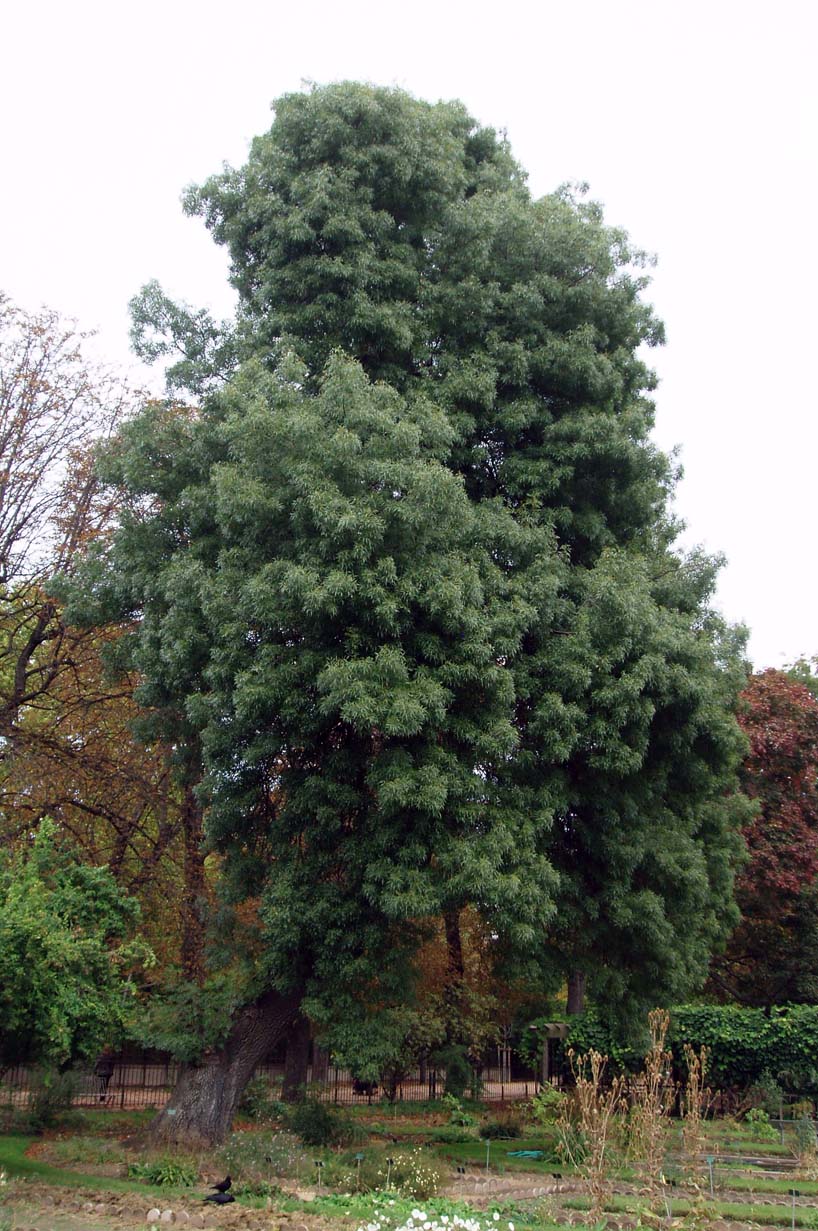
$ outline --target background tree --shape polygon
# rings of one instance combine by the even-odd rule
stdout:
[[[151,957],[144,945],[128,943],[139,916],[136,902],[122,893],[107,869],[88,867],[66,846],[52,822],[44,820],[26,850],[0,856],[0,967],[4,971],[0,991],[0,1059],[5,1064],[34,1061],[65,1069],[78,1060],[92,1061],[104,1046],[121,1037],[133,987],[128,977],[136,962]]]
[[[714,960],[710,984],[721,996],[750,1005],[814,1001],[818,992],[818,731],[818,701],[805,680],[774,669],[753,675],[743,693],[739,720],[750,744],[742,769],[742,787],[757,809],[742,829],[749,857],[737,880],[736,894],[741,917],[724,954]]]
[[[201,811],[173,781],[170,749],[155,740],[147,747],[133,735],[141,714],[133,701],[133,677],[112,678],[103,661],[116,653],[117,628],[69,629],[47,580],[57,571],[69,576],[79,555],[111,527],[114,510],[94,471],[93,448],[112,434],[134,407],[137,397],[116,375],[90,362],[82,348],[87,336],[51,309],[27,314],[3,295],[0,299],[0,674],[0,828],[5,842],[22,842],[46,815],[54,818],[90,864],[107,865],[120,884],[141,900],[144,921],[166,965],[180,966],[192,976],[200,972],[203,943],[202,900],[208,893],[201,852]]]

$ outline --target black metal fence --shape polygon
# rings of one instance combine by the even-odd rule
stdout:
[[[115,1061],[111,1076],[102,1076],[93,1072],[74,1072],[72,1105],[76,1107],[120,1109],[161,1108],[168,1099],[177,1079],[178,1066],[171,1061],[134,1063]],[[392,1094],[380,1086],[373,1087],[355,1080],[349,1071],[329,1064],[320,1080],[313,1080],[312,1069],[307,1072],[307,1090],[311,1096],[321,1101],[350,1106],[381,1102]],[[521,1100],[533,1097],[540,1087],[535,1073],[521,1076],[498,1068],[484,1070],[476,1091],[482,1100],[497,1102]],[[27,1108],[35,1097],[39,1087],[36,1073],[23,1065],[0,1071],[0,1108],[10,1110]],[[438,1098],[443,1094],[445,1073],[430,1069],[424,1073],[409,1074],[395,1085],[393,1101],[423,1101]],[[261,1065],[254,1074],[268,1083],[270,1099],[280,1098],[283,1079],[283,1065]]]

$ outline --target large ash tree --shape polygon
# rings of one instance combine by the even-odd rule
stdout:
[[[506,145],[456,104],[427,105],[397,91],[344,84],[279,99],[271,131],[254,141],[247,165],[191,190],[186,203],[228,248],[241,311],[230,329],[171,304],[153,283],[133,303],[136,350],[149,358],[181,350],[168,382],[203,398],[197,415],[152,408],[126,432],[107,473],[132,503],[108,552],[89,566],[84,614],[136,618],[130,646],[146,704],[173,718],[203,758],[209,836],[234,894],[260,896],[264,928],[252,1005],[240,1011],[217,1065],[192,1067],[174,1101],[175,1123],[214,1137],[227,1125],[251,1049],[237,1042],[284,1026],[301,1004],[318,1017],[407,995],[409,960],[424,919],[473,905],[492,923],[499,951],[537,963],[540,975],[632,1007],[685,992],[705,975],[708,954],[732,925],[731,886],[740,808],[733,791],[742,742],[731,712],[741,680],[738,645],[709,610],[715,562],[673,553],[675,527],[667,511],[673,469],[651,443],[653,378],[640,353],[663,331],[642,298],[644,260],[593,206],[565,191],[534,201]],[[218,1071],[220,1113],[207,1119]]]

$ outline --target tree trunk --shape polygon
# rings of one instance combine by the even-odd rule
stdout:
[[[447,956],[446,984],[444,990],[444,1000],[447,1007],[446,1036],[446,1043],[460,1045],[465,1044],[462,1005],[463,998],[464,962],[460,923],[460,912],[456,909],[450,909],[443,914]]]
[[[455,985],[459,988],[464,976],[464,962],[460,924],[460,912],[454,908],[444,912],[443,918],[447,948],[448,979],[450,985]]]
[[[191,1146],[210,1146],[220,1143],[229,1131],[240,1098],[255,1069],[270,1049],[290,1030],[298,1015],[301,993],[295,992],[284,995],[271,990],[265,993],[255,1002],[239,1011],[223,1048],[206,1055],[200,1063],[183,1065],[170,1101],[151,1124],[151,1136],[155,1144],[180,1143]]]
[[[300,1014],[288,1036],[282,1091],[282,1100],[292,1103],[297,1102],[304,1097],[306,1087],[310,1042],[310,1027],[307,1019]]]
[[[203,834],[202,810],[191,786],[187,784],[184,789],[181,817],[184,846],[184,875],[185,893],[181,908],[182,924],[181,959],[183,972],[188,980],[201,984],[204,978],[204,929],[202,915],[206,891],[202,846]]]
[[[312,1076],[314,1082],[326,1084],[329,1078],[329,1068],[330,1054],[328,1049],[314,1042],[313,1063],[313,1071]]]
[[[574,971],[568,976],[567,989],[567,1015],[576,1015],[584,1012],[586,988],[586,976],[584,972]]]

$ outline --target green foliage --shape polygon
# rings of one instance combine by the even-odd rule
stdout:
[[[433,1128],[428,1135],[431,1142],[446,1144],[461,1144],[475,1140],[474,1129],[452,1123],[448,1126]]]
[[[748,1110],[745,1114],[745,1122],[751,1126],[755,1137],[759,1140],[773,1141],[778,1139],[778,1134],[770,1122],[769,1113],[762,1107],[755,1107]]]
[[[138,919],[138,905],[121,891],[107,869],[81,864],[52,822],[44,820],[27,848],[0,856],[0,1008],[0,1057],[5,1063],[39,1062],[63,1068],[78,1060],[92,1061],[105,1045],[121,1037],[133,991],[129,970],[138,962],[152,959],[147,947],[127,940]],[[55,1082],[43,1084],[43,1098],[50,1099]]]
[[[707,1082],[714,1090],[736,1088],[748,1091],[769,1114],[777,1116],[783,1091],[814,1096],[818,1094],[818,1007],[805,1005],[774,1006],[768,1011],[732,1005],[684,1005],[672,1009],[669,1040],[675,1073],[681,1078],[685,1071],[683,1050],[686,1043],[698,1052],[701,1047],[707,1047]],[[592,1049],[609,1056],[614,1070],[637,1071],[644,1049],[637,1037],[625,1036],[612,1018],[602,1018],[598,1012],[591,1010],[571,1019],[568,1044],[580,1053]]]
[[[453,1044],[434,1053],[432,1060],[435,1065],[445,1069],[444,1099],[448,1096],[458,1102],[462,1099],[470,1085],[472,1072],[464,1047]]]
[[[551,1085],[544,1085],[532,1099],[529,1106],[530,1115],[535,1124],[545,1127],[553,1125],[563,1111],[566,1098],[565,1092]]]
[[[501,1118],[488,1120],[481,1124],[478,1131],[481,1138],[485,1140],[501,1140],[518,1138],[522,1136],[522,1126],[519,1120],[513,1115],[506,1115]]]
[[[336,1142],[341,1135],[342,1129],[341,1122],[337,1113],[327,1105],[316,1100],[307,1100],[290,1108],[288,1115],[288,1127],[308,1146],[327,1146]]]
[[[170,1156],[164,1156],[156,1159],[130,1163],[128,1167],[128,1177],[139,1179],[151,1184],[163,1186],[191,1186],[198,1182],[198,1168],[192,1163]]]
[[[38,1133],[53,1127],[56,1122],[61,1119],[70,1107],[78,1086],[77,1076],[70,1071],[62,1072],[52,1068],[39,1068],[32,1076],[32,1090],[26,1119],[29,1130]]]
[[[449,1121],[451,1125],[466,1127],[471,1127],[476,1124],[476,1120],[474,1116],[463,1108],[461,1100],[452,1093],[446,1092],[441,1099],[441,1103],[449,1112]]]
[[[814,1097],[818,1092],[818,1007],[809,1005],[775,1006],[768,1012],[734,1006],[686,1006],[672,1011],[671,1040],[675,1064],[680,1066],[682,1044],[688,1041],[695,1049],[705,1045],[708,1050],[708,1081],[715,1088],[735,1087],[744,1088],[769,1082],[770,1076],[789,1092]],[[778,1111],[776,1105],[768,1110]]]
[[[749,1088],[748,1093],[753,1100],[757,1109],[762,1110],[769,1116],[776,1116],[780,1114],[783,1098],[783,1092],[781,1084],[773,1076],[769,1070],[764,1070]]]
[[[216,973],[200,983],[173,977],[152,992],[151,996],[135,1005],[128,1021],[128,1035],[144,1046],[169,1052],[177,1061],[187,1062],[198,1060],[206,1050],[217,1047],[224,1041],[230,1028],[232,1011],[242,1002],[241,986],[232,974]]]

